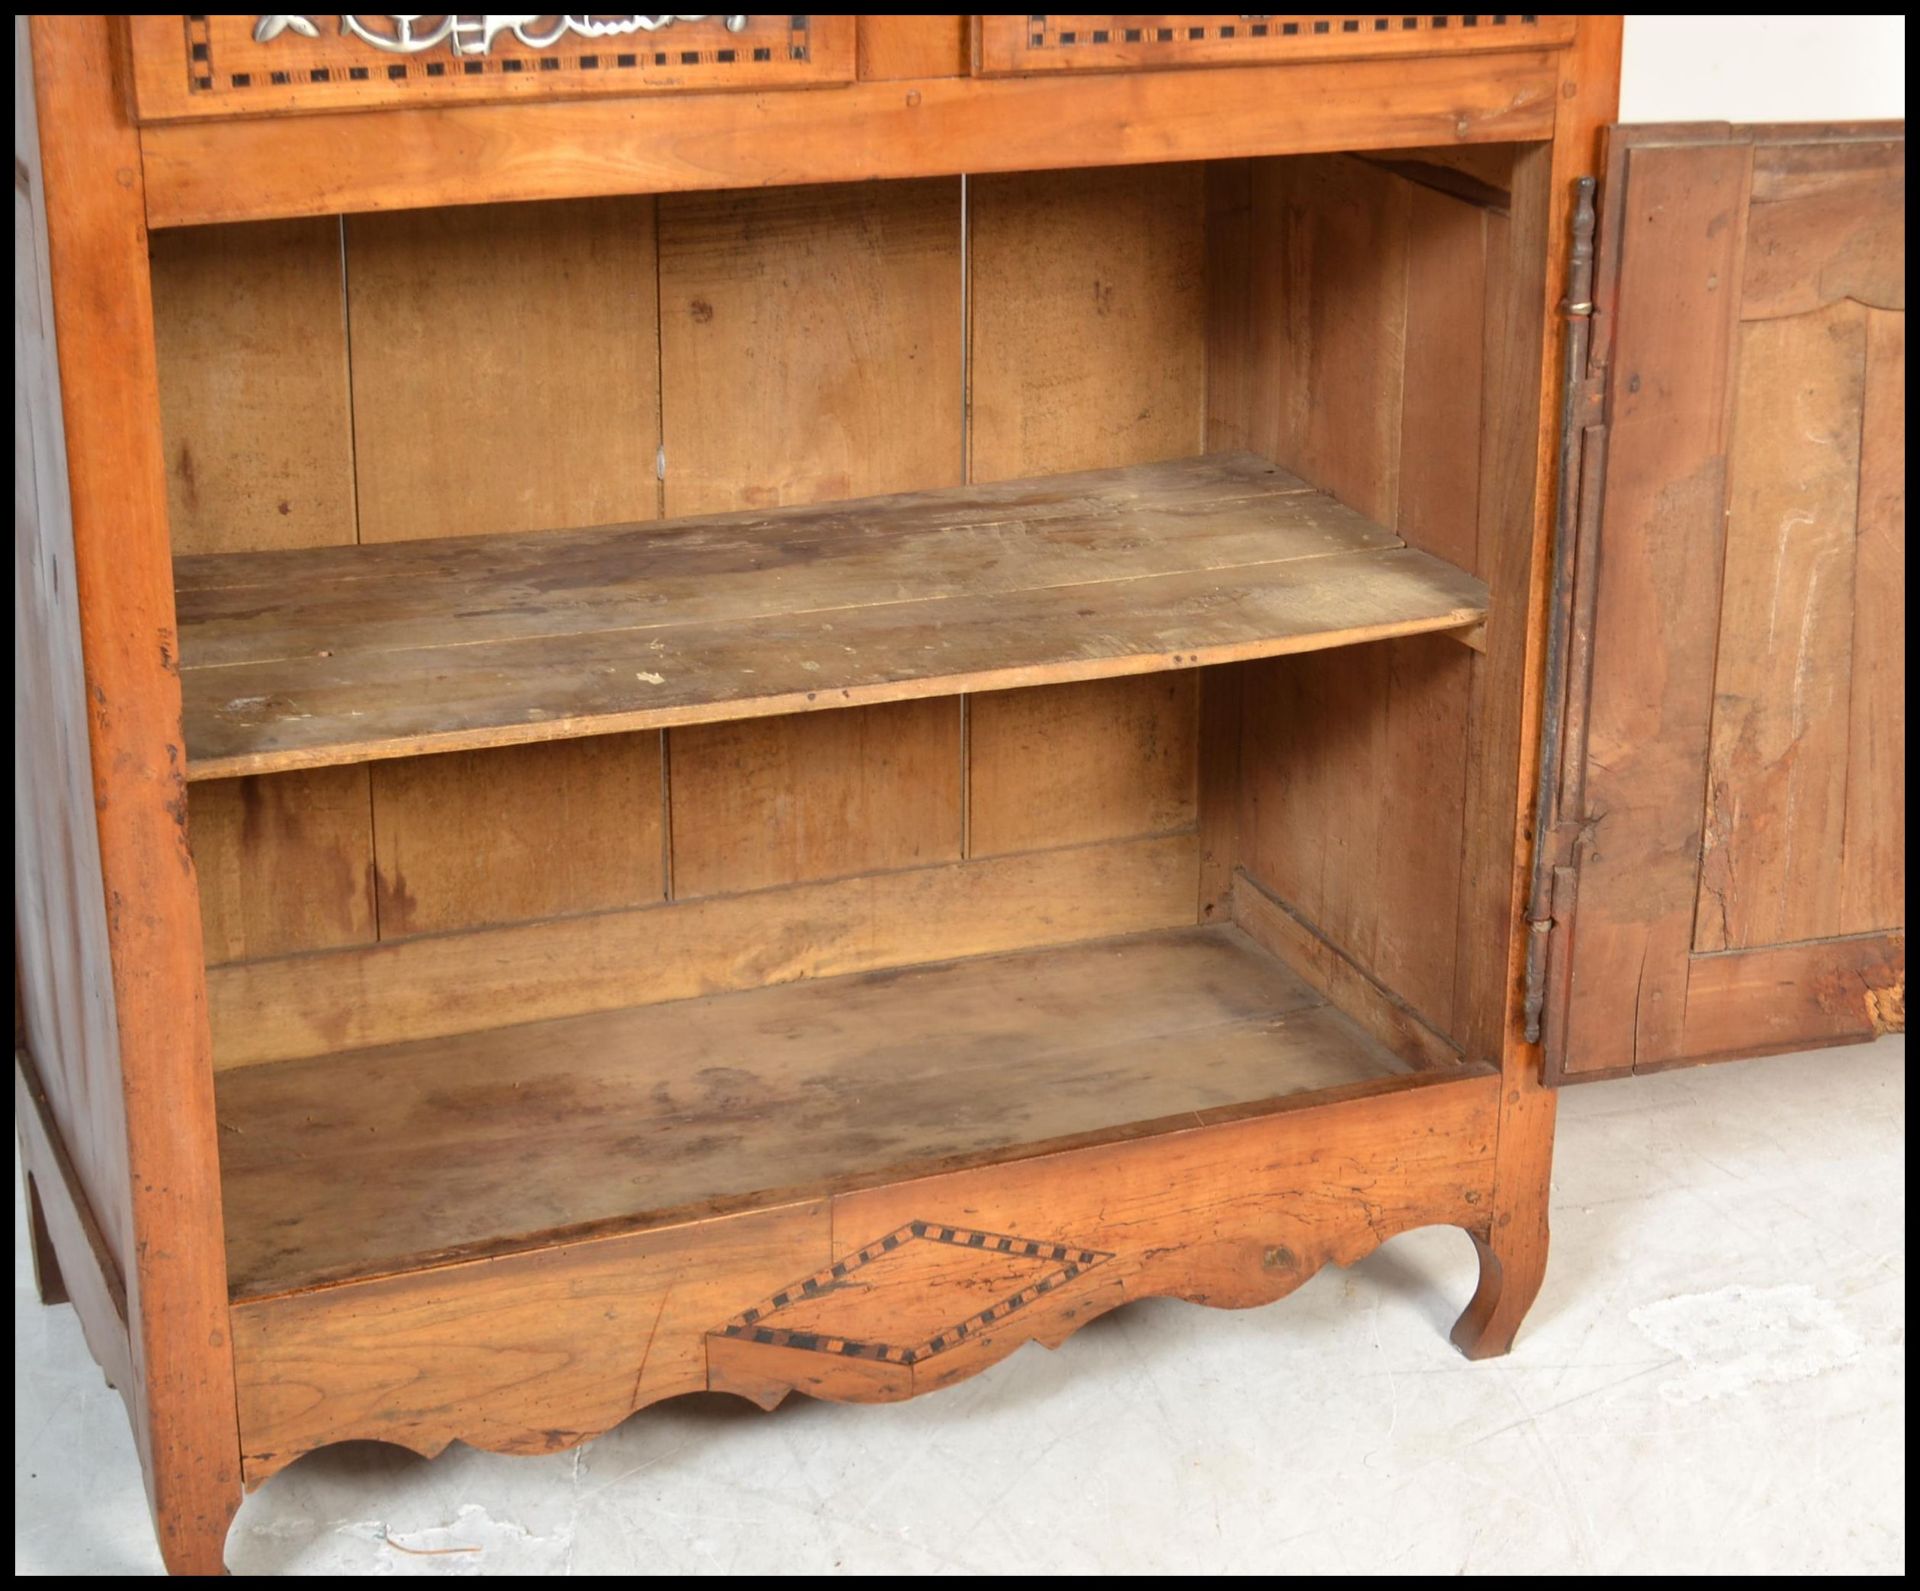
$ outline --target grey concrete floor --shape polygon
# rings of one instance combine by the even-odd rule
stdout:
[[[301,1462],[245,1502],[227,1547],[235,1572],[415,1574],[761,1572],[1898,1572],[1904,1569],[1904,1043],[1894,1038],[1867,1047],[1761,1060],[1568,1090],[1554,1178],[1554,1253],[1544,1290],[1510,1358],[1469,1366],[1444,1337],[1475,1276],[1466,1237],[1443,1229],[1404,1234],[1346,1272],[1330,1268],[1280,1304],[1238,1313],[1145,1301],[1091,1325],[1054,1353],[1032,1347],[963,1386],[905,1405],[852,1409],[794,1399],[771,1415],[717,1396],[659,1404],[585,1447],[543,1460],[454,1449],[433,1463],[371,1444],[331,1449]],[[159,1569],[122,1405],[88,1359],[71,1311],[34,1300],[16,1211],[16,1569],[26,1573],[137,1574]]]

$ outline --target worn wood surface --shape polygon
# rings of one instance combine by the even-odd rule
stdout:
[[[513,539],[468,538],[404,547],[181,561],[190,772],[206,777],[1004,687],[1142,673],[1465,626],[1485,616],[1478,583],[1254,458],[1230,456],[1129,470],[633,530]],[[262,587],[291,596],[262,608]]]
[[[970,698],[969,753],[970,855],[989,856],[1045,847],[1191,830],[1195,823],[1199,670],[1189,670],[1137,679],[1105,680],[1042,689],[983,693]]]
[[[1568,1069],[1619,1069],[1683,1054],[1687,956],[1693,937],[1715,641],[1714,625],[1701,619],[1702,594],[1720,589],[1728,431],[1725,411],[1736,358],[1730,301],[1740,276],[1751,152],[1737,145],[1698,149],[1635,148],[1609,191],[1609,204],[1629,204],[1636,231],[1620,256],[1605,485],[1604,558],[1599,562],[1592,689],[1587,719],[1587,811],[1596,817],[1582,851],[1568,1022]]]
[[[349,220],[346,237],[352,346],[354,457],[361,542],[540,531],[651,519],[660,512],[655,463],[661,421],[653,201],[611,199],[538,207],[455,208]]]
[[[676,900],[957,861],[961,854],[962,749],[960,703],[951,697],[685,728],[672,733],[671,787],[673,792],[672,875]]]
[[[657,733],[643,733],[377,763],[370,770],[372,782],[380,940],[657,904],[665,892],[661,747]]]
[[[648,1402],[708,1388],[706,1335],[750,1299],[771,1293],[829,1249],[828,1202],[815,1201],[264,1300],[238,1302],[232,1314],[240,1381],[240,1432],[248,1487],[256,1487],[305,1451],[334,1441],[369,1436],[435,1455],[456,1439],[492,1451],[541,1454],[608,1430]]]
[[[957,486],[961,475],[962,330],[961,187],[955,179],[922,182],[670,196],[660,201],[661,371],[666,513],[676,516],[784,506]]]
[[[1392,990],[1384,987],[1346,952],[1266,890],[1259,882],[1241,870],[1233,883],[1230,905],[1231,920],[1260,945],[1275,955],[1385,1047],[1412,1066],[1421,1069],[1458,1065],[1461,1048]]]
[[[1029,1341],[1055,1346],[1081,1324],[1123,1301],[1159,1294],[1222,1307],[1247,1307],[1285,1295],[1327,1263],[1350,1263],[1399,1230],[1436,1221],[1472,1226],[1487,1202],[1497,1086],[1490,1076],[1423,1074],[1357,1087],[1345,1103],[1308,1095],[1237,1121],[1238,1112],[1205,1113],[1199,1131],[843,1194],[833,1201],[834,1263],[846,1268],[845,1282],[821,1304],[807,1298],[802,1270],[788,1280],[788,1307],[757,1299],[757,1320],[737,1316],[709,1341],[710,1384],[771,1405],[792,1389],[820,1397],[864,1401],[926,1392],[976,1373]],[[782,1322],[805,1309],[812,1343],[787,1338]],[[851,1357],[830,1350],[847,1339],[892,1352]],[[946,1258],[958,1246],[981,1256],[964,1267]],[[1351,1198],[1355,1185],[1371,1191],[1364,1212]]]
[[[826,93],[760,95],[749,118],[730,95],[668,95],[611,103],[446,106],[411,118],[402,142],[389,112],[148,126],[141,141],[150,222],[155,226],[519,200],[1101,166],[1331,150],[1537,139],[1551,136],[1556,108],[1555,51],[1525,51],[1396,60],[1304,63],[1283,69],[1225,67],[1205,73],[860,83]]]
[[[175,555],[350,544],[357,540],[353,438],[349,403],[343,236],[338,218],[314,218],[247,227],[196,228],[157,234],[151,242],[155,329],[167,466],[169,533]]]
[[[337,767],[277,775],[205,782],[193,788],[189,798],[189,831],[199,888],[204,951],[208,965],[372,942],[376,936],[373,810],[366,767]]]
[[[86,692],[83,718],[68,694],[37,705],[67,743],[43,776],[56,789],[90,763],[91,788],[64,821],[36,838],[56,844],[64,828],[92,820],[104,887],[106,958],[90,905],[80,921],[82,974],[94,988],[112,984],[112,1030],[63,1036],[42,1052],[37,1064],[62,1078],[51,1115],[63,1136],[84,1147],[83,1187],[123,1266],[132,1374],[123,1383],[165,1563],[178,1572],[218,1573],[239,1477],[200,922],[186,837],[187,797],[141,155],[116,86],[107,18],[40,15],[16,27],[16,195],[28,186],[42,317],[49,306],[58,371],[57,399],[47,368],[46,319],[35,350],[40,418],[64,434],[64,458],[51,450],[41,532],[55,549],[72,540],[62,583],[76,597]],[[48,625],[55,690],[72,690],[73,612]],[[67,888],[92,871],[84,851],[66,863]]]
[[[632,911],[589,914],[465,934],[433,935],[379,946],[228,965],[210,973],[215,1066],[228,1068],[805,979],[1193,923],[1195,841],[1184,834],[865,876]]]
[[[1253,163],[1246,322],[1218,340],[1245,340],[1253,362],[1245,424],[1256,445],[1417,545],[1479,572],[1483,415],[1496,398],[1490,383],[1513,376],[1486,360],[1493,293],[1503,279],[1493,249],[1508,238],[1486,206],[1431,189],[1365,160],[1339,157]],[[1249,671],[1242,762],[1241,859],[1262,882],[1442,1032],[1454,1032],[1465,963],[1496,952],[1483,920],[1463,922],[1462,832],[1467,822],[1468,769],[1482,729],[1473,704],[1480,664],[1456,646],[1423,640],[1327,659],[1298,658]],[[1407,891],[1425,904],[1417,913],[1402,909]],[[1232,403],[1232,393],[1215,392],[1215,414]]]
[[[1203,451],[1205,367],[1204,171],[1196,165],[1165,165],[1109,171],[1052,171],[977,178],[969,183],[970,347],[968,462],[975,483],[1180,458]]]
[[[223,1074],[219,1100],[232,1284],[238,1296],[266,1294],[473,1253],[511,1252],[563,1232],[800,1198],[920,1167],[1003,1159],[1045,1144],[1134,1134],[1195,1120],[1195,1112],[1392,1075],[1403,1066],[1234,928],[1190,929],[681,1001]]]
[[[455,1439],[502,1452],[545,1452],[583,1440],[657,1398],[711,1386],[771,1405],[791,1390],[869,1401],[934,1389],[986,1368],[1029,1340],[1051,1345],[1120,1302],[1158,1294],[1237,1308],[1285,1295],[1326,1263],[1349,1264],[1401,1229],[1431,1223],[1475,1224],[1490,1195],[1496,1079],[1455,1075],[1442,1082],[1392,1076],[1347,1090],[1344,1103],[1301,1095],[1261,1107],[1251,1120],[1214,1112],[1173,1136],[1073,1150],[679,1226],[240,1303],[234,1310],[247,1481],[255,1486],[303,1452],[330,1441],[374,1437],[433,1454]]]
[[[1601,353],[1611,390],[1589,699],[1573,705],[1568,748],[1581,805],[1563,814],[1578,880],[1561,948],[1567,992],[1557,1062],[1568,1076],[1600,1075],[1742,1053],[1872,1036],[1904,1002],[1883,996],[1904,981],[1904,457],[1904,208],[1904,144],[1885,125],[1851,128],[1651,128],[1616,135],[1608,229],[1615,273]],[[1671,229],[1687,231],[1696,260],[1672,247]]]

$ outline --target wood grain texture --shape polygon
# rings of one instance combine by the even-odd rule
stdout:
[[[152,273],[171,545],[175,555],[352,544],[357,538],[342,231],[337,218],[316,218],[245,227],[198,228],[157,234],[152,241]]]
[[[1692,943],[1696,951],[1738,949],[1820,937],[1839,928],[1847,809],[1856,527],[1867,349],[1866,309],[1849,301],[1810,314],[1744,324],[1739,330],[1726,511],[1724,569],[1713,677],[1714,698],[1697,911]]]
[[[240,1386],[240,1430],[247,1486],[256,1487],[312,1447],[350,1438],[377,1438],[432,1456],[457,1439],[492,1452],[549,1453],[609,1429],[646,1403],[708,1388],[706,1334],[747,1298],[772,1292],[829,1246],[827,1203],[816,1201],[632,1235],[565,1245],[468,1264],[238,1304],[232,1312]]]
[[[892,873],[628,912],[605,913],[215,969],[210,975],[215,1065],[223,1069],[879,968],[1191,924],[1196,861],[1192,836],[1174,836]]]
[[[373,543],[461,534],[519,533],[649,519],[659,512],[655,463],[660,425],[654,205],[647,199],[611,199],[549,206],[468,207],[352,220],[346,225],[355,447],[362,542]]]
[[[383,762],[359,772],[371,774],[375,817],[379,937],[384,940],[655,904],[665,895],[660,736],[646,733]]]
[[[956,861],[961,857],[961,704],[951,697],[677,729],[671,737],[672,875],[676,900]]]
[[[961,482],[962,291],[960,183],[941,181],[672,196],[660,201],[661,397],[666,454],[665,511],[673,516],[781,506],[954,486]]]
[[[1606,489],[1605,556],[1598,571],[1593,684],[1587,724],[1587,838],[1583,846],[1567,1028],[1567,1071],[1612,1070],[1683,1054],[1687,958],[1694,931],[1715,639],[1713,625],[1695,622],[1699,593],[1720,590],[1726,475],[1726,402],[1735,359],[1733,286],[1739,279],[1752,151],[1737,146],[1702,149],[1634,148],[1626,153],[1624,184],[1612,202],[1628,205],[1633,235],[1620,257]]]
[[[256,1296],[471,1255],[509,1252],[602,1228],[642,1227],[889,1180],[908,1168],[940,1168],[1023,1157],[1053,1147],[1194,1124],[1198,1112],[1396,1075],[1405,1068],[1241,934],[1222,925],[678,1001],[222,1075],[222,1168],[229,1213],[229,1267],[236,1296]]]
[[[1547,50],[1508,53],[1262,68],[1222,68],[1197,76],[1184,73],[921,82],[912,95],[893,82],[858,83],[827,93],[761,95],[748,118],[732,95],[663,96],[608,103],[448,106],[415,119],[403,148],[396,148],[389,114],[329,114],[319,135],[305,118],[280,118],[148,127],[141,138],[149,218],[155,226],[506,201],[1116,165],[1328,150],[1537,139],[1551,136],[1556,110],[1555,55]]]
[[[1302,160],[1256,162],[1253,175],[1253,279],[1254,435],[1259,449],[1367,516],[1390,526],[1398,523],[1400,434],[1406,372],[1408,233],[1413,186],[1369,163],[1341,155]]]
[[[1852,934],[1905,924],[1905,408],[1905,314],[1871,310],[1867,317],[1867,357],[1854,567],[1847,793],[1841,864],[1843,876],[1838,932]]]
[[[828,1399],[880,1400],[933,1390],[978,1372],[1030,1341],[1053,1347],[1088,1320],[1130,1299],[1160,1295],[1221,1307],[1245,1307],[1283,1297],[1327,1263],[1349,1264],[1398,1231],[1430,1222],[1475,1225],[1488,1197],[1496,1086],[1488,1075],[1433,1082],[1425,1075],[1374,1085],[1385,1092],[1340,1101],[1304,1096],[1295,1107],[1236,1121],[1230,1112],[1192,1132],[841,1195],[833,1201],[834,1260],[847,1267],[851,1285],[814,1309],[818,1345],[847,1338],[902,1347],[930,1328],[934,1335],[909,1364],[839,1363],[827,1352],[755,1341],[757,1332],[778,1333],[785,1311],[770,1313],[741,1335],[710,1339],[711,1384],[770,1406],[792,1389]],[[932,1268],[924,1256],[976,1240],[984,1254],[972,1266]],[[1029,1241],[1052,1263],[1038,1279],[1022,1262]],[[1351,1201],[1356,1185],[1370,1189],[1365,1211]]]
[[[1689,963],[1685,1047],[1680,1062],[1801,1049],[1812,1046],[1866,1041],[1889,1032],[1904,1032],[1904,933],[1867,935],[1695,957]]]
[[[656,1398],[709,1386],[771,1405],[791,1390],[867,1401],[934,1389],[986,1368],[1029,1340],[1052,1344],[1121,1301],[1160,1294],[1231,1307],[1266,1301],[1292,1290],[1326,1262],[1350,1263],[1399,1230],[1436,1221],[1473,1225],[1490,1194],[1496,1079],[1483,1075],[1445,1081],[1392,1077],[1346,1090],[1344,1101],[1302,1095],[1157,1140],[1091,1147],[649,1232],[580,1242],[485,1261],[240,1303],[234,1313],[248,1485],[256,1485],[304,1451],[331,1441],[375,1437],[434,1454],[456,1439],[503,1452],[543,1452],[581,1440]],[[857,1332],[895,1351],[892,1359],[819,1351]],[[898,1345],[921,1336],[927,1355],[903,1365]],[[760,1309],[771,1310],[764,1332],[740,1323]],[[809,1346],[795,1345],[801,1323],[819,1334]],[[1025,1308],[994,1309],[1024,1290]]]
[[[1160,164],[1108,172],[1042,172],[978,178],[969,183],[970,304],[969,479],[985,483],[1044,472],[1110,468],[1189,455],[1202,449],[1205,402],[1205,185],[1202,167]]]
[[[209,965],[373,942],[376,937],[373,812],[367,768],[341,767],[279,775],[208,782],[194,786],[189,801],[190,838],[199,886],[204,952]]]
[[[1569,1076],[1597,1076],[1862,1037],[1896,1023],[1904,985],[1904,685],[1893,683],[1903,645],[1904,465],[1890,432],[1904,425],[1904,310],[1867,306],[1904,297],[1886,285],[1901,275],[1904,154],[1893,127],[1684,127],[1616,133],[1610,186],[1627,197],[1608,212],[1618,287],[1602,279],[1599,358],[1612,388],[1590,708],[1572,719],[1580,840],[1555,896],[1570,926],[1563,1061]],[[1679,269],[1663,225],[1719,228],[1699,265]],[[1642,1031],[1637,1046],[1607,1043],[1630,988]],[[1718,593],[1710,621],[1694,601],[1656,599],[1677,589]],[[1743,203],[1717,208],[1702,192],[1735,184],[1745,182]],[[1670,383],[1661,363],[1685,350],[1686,381]],[[1674,282],[1693,282],[1694,309],[1674,309]],[[1646,202],[1636,184],[1652,170],[1666,185]],[[1724,524],[1724,572],[1704,562]]]
[[[681,523],[669,528],[282,554],[272,560],[190,559],[180,566],[192,774],[205,777],[953,694],[958,691],[1107,678],[1461,627],[1484,616],[1479,584],[1254,458],[1230,456],[1131,470]],[[285,595],[262,612],[262,583]]]
[[[1878,309],[1904,311],[1904,250],[1905,228],[1904,139],[1817,139],[1801,128],[1797,141],[1768,142],[1763,132],[1754,149],[1753,194],[1741,297],[1741,315],[1748,320],[1809,313],[1845,298]]]
[[[1192,671],[1021,691],[983,693],[971,698],[969,734],[970,855],[989,856],[1053,846],[1192,830],[1196,818],[1199,671]]]
[[[1231,920],[1384,1046],[1414,1068],[1425,1069],[1457,1065],[1461,1058],[1460,1047],[1332,942],[1243,871],[1235,878],[1231,899]]]
[[[176,1572],[217,1573],[240,1485],[198,899],[185,829],[186,787],[172,584],[166,535],[167,489],[156,373],[141,152],[114,80],[109,18],[43,15],[16,25],[16,194],[25,176],[47,253],[35,249],[57,349],[59,405],[45,417],[64,424],[66,494],[52,499],[72,535],[71,583],[78,600],[92,802],[106,906],[108,962],[88,960],[87,977],[112,983],[115,1043],[80,1060],[65,1044],[39,1058],[63,1069],[94,1123],[82,1141],[124,1144],[88,1187],[94,1209],[116,1208],[130,1327],[132,1374],[124,1386],[164,1560]],[[55,1117],[70,1132],[77,1112]]]
[[[967,17],[959,15],[913,15],[877,14],[857,16],[856,45],[857,77],[863,81],[965,75],[969,65]]]

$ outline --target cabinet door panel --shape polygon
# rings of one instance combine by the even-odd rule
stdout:
[[[1598,513],[1597,555],[1574,571],[1574,636],[1559,808],[1545,825],[1548,863],[1560,866],[1551,954],[1548,1068],[1564,1080],[1871,1037],[1904,1024],[1904,144],[1896,127],[1702,127],[1614,128],[1602,193],[1602,254],[1589,371],[1601,406],[1588,436],[1586,516]]]

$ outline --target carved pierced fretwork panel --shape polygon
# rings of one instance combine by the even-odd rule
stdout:
[[[504,17],[276,16],[129,17],[136,115],[147,122],[233,116],[528,98],[573,98],[671,91],[806,87],[850,82],[854,74],[854,19],[849,16]]]
[[[1573,36],[1572,16],[1367,14],[1352,16],[1206,15],[978,16],[974,20],[975,70],[983,75],[1267,63],[1338,58],[1547,47],[1563,44]]]

